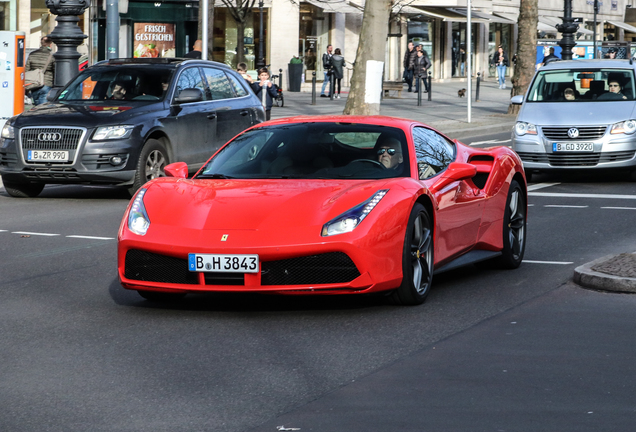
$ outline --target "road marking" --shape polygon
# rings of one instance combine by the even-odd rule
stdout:
[[[540,189],[557,185],[561,184],[559,183],[537,183],[539,184],[534,184],[530,186],[527,187],[528,192]]]
[[[601,207],[601,209],[609,209],[626,210],[636,210],[636,207]]]
[[[501,144],[509,142],[511,142],[511,139],[506,139],[508,140],[491,140],[476,142],[471,143],[470,146],[472,146],[482,144]]]
[[[65,237],[70,238],[79,238],[84,239],[103,240],[114,240],[114,238],[108,237],[100,237],[92,236],[72,235],[68,235]]]
[[[554,197],[580,198],[588,198],[611,199],[625,199],[636,200],[636,195],[616,195],[594,194],[587,194],[565,193],[560,193],[538,192],[529,192],[528,195],[531,196]]]
[[[43,236],[59,236],[60,234],[45,233],[27,232],[15,231],[17,232],[11,232],[14,234],[26,235]]]
[[[588,206],[587,205],[583,206],[569,205],[545,205],[542,207],[560,208],[588,208]]]
[[[524,260],[521,262],[525,263],[538,264],[560,265],[569,265],[574,263],[572,262],[566,262],[548,261],[544,261],[528,260]]]

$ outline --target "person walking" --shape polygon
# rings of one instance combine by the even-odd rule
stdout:
[[[28,58],[25,67],[26,72],[38,69],[42,69],[44,72],[44,86],[29,91],[29,95],[33,100],[33,104],[36,105],[42,104],[46,102],[46,97],[53,86],[55,70],[55,58],[53,57],[52,46],[53,42],[49,37],[45,36],[41,38],[41,44],[40,48],[32,52]]]
[[[335,98],[340,99],[341,87],[341,81],[343,77],[343,71],[345,60],[339,48],[336,48],[333,55],[331,59],[332,71],[334,79],[334,92]]]
[[[549,50],[549,54],[544,56],[542,63],[543,66],[551,62],[561,60],[558,56],[555,55],[555,48],[550,46]]]
[[[417,56],[417,51],[414,46],[413,42],[409,42],[407,46],[407,50],[405,53],[403,62],[404,70],[403,76],[408,86],[408,92],[412,92],[413,76],[414,76],[415,60]]]
[[[278,91],[277,86],[270,81],[270,75],[267,68],[263,67],[263,68],[258,69],[258,75],[259,81],[251,84],[252,89],[257,97],[262,100],[266,113],[266,120],[270,120],[271,116],[271,111],[273,104],[273,100],[277,97]]]
[[[417,56],[415,60],[414,67],[414,71],[416,82],[416,86],[415,91],[419,94],[419,89],[420,83],[423,79],[425,91],[427,94],[429,90],[428,85],[428,76],[427,72],[431,65],[431,63],[425,50],[419,49],[421,50],[417,50]]]
[[[322,87],[320,97],[325,97],[329,96],[324,92],[328,83],[330,95],[333,90],[331,87],[330,79],[331,71],[331,64],[332,52],[333,48],[331,44],[327,46],[327,51],[323,54],[322,59],[322,63],[324,71],[324,78]]]
[[[202,57],[202,40],[196,40],[193,46],[193,50],[184,55],[185,58],[197,59],[201,59]]]
[[[499,89],[506,89],[505,80],[506,67],[509,66],[509,62],[508,57],[504,50],[500,44],[497,51],[494,55],[492,60],[492,64],[496,67],[498,76],[499,85]]]

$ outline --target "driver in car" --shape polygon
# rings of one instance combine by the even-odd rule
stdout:
[[[377,157],[379,162],[387,168],[392,169],[398,169],[400,164],[403,162],[403,158],[400,141],[395,138],[389,137],[381,137],[376,144]]]

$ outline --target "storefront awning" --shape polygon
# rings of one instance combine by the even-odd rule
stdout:
[[[303,0],[304,2],[309,3],[323,10],[324,13],[339,13],[362,14],[363,10],[351,5],[347,0],[329,0],[331,1],[323,0]]]
[[[222,0],[214,0],[214,7],[217,8],[217,7],[222,8],[226,8],[227,6],[228,5],[224,4]],[[270,8],[272,4],[272,0],[264,0],[263,5],[264,8]],[[258,8],[258,2],[255,2],[255,8]],[[146,0],[141,0],[144,1]]]
[[[489,13],[473,10],[471,10],[471,21],[482,22],[500,23],[509,24],[516,24],[516,20],[511,20],[504,17],[498,16]],[[448,9],[465,17],[467,17],[468,12],[466,8],[450,8]]]
[[[610,20],[606,21],[610,24],[615,26],[621,28],[630,33],[636,33],[636,27],[633,26],[622,22],[608,21]]]
[[[420,10],[422,14],[430,17],[440,19],[444,21],[453,22],[466,22],[467,20],[466,16],[459,13],[455,12],[450,9],[441,7],[429,7],[415,6]]]

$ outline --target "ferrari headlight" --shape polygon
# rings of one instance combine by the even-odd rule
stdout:
[[[95,132],[92,139],[95,140],[122,139],[127,138],[131,133],[134,127],[135,126],[129,125],[122,125],[118,126],[113,126],[99,127]]]
[[[388,191],[388,189],[378,191],[369,199],[328,222],[323,226],[321,236],[328,236],[346,233],[353,231],[375,207]]]
[[[626,121],[617,123],[612,126],[611,130],[611,134],[633,134],[636,130],[636,120],[631,119]]]
[[[1,137],[4,139],[14,139],[15,137],[15,131],[14,127],[7,122],[3,127],[1,133]]]
[[[135,198],[130,210],[128,220],[128,229],[134,233],[141,236],[145,235],[150,225],[150,221],[143,202],[143,198],[146,192],[146,189],[142,188],[138,193]]]
[[[526,135],[527,134],[531,134],[535,135],[537,134],[537,130],[536,125],[524,122],[517,122],[514,129],[516,134],[520,136]]]

